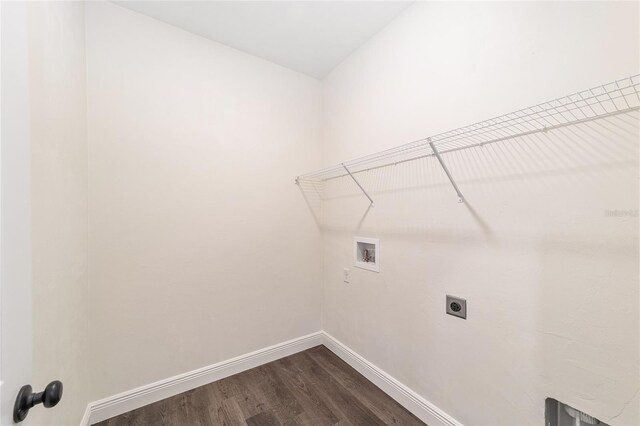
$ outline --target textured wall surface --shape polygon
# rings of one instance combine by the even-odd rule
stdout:
[[[324,275],[323,329],[466,425],[542,425],[545,397],[555,397],[614,425],[640,425],[639,405],[638,230],[638,114],[629,114],[444,156],[468,202],[460,205],[451,186],[434,157],[358,175],[376,202],[373,208],[348,178],[335,181],[325,188]],[[324,81],[324,163],[329,165],[499,115],[639,72],[638,3],[420,3],[411,7],[330,74]],[[380,274],[352,268],[350,285],[342,282],[342,269],[352,265],[352,240],[355,235],[380,239],[382,253]],[[468,320],[445,315],[445,294],[461,296],[468,300]],[[611,210],[631,210],[631,215],[609,216]]]
[[[299,171],[320,166],[321,86],[318,81],[109,3],[86,4],[87,29],[89,168],[90,353],[92,361],[91,396],[94,400],[320,330],[321,292],[320,232],[292,179]]]

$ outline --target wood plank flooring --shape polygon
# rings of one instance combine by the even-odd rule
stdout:
[[[423,423],[355,370],[322,345],[163,400],[99,423],[96,426],[133,426],[150,425],[179,426],[188,425],[198,426],[221,425],[230,426],[315,425],[425,425]]]

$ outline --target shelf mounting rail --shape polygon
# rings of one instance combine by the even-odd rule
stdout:
[[[621,79],[497,117],[452,130],[348,161],[316,171],[300,175],[296,179],[296,184],[303,182],[312,182],[316,185],[330,180],[350,176],[373,205],[373,200],[356,178],[356,174],[427,157],[435,157],[439,162],[457,194],[461,203],[465,199],[443,160],[445,154],[534,134],[629,112],[640,110],[640,74]]]

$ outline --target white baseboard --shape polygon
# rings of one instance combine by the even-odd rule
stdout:
[[[91,408],[91,404],[88,404],[86,408],[82,418],[80,422],[80,426],[89,426],[90,424]]]
[[[231,359],[118,394],[89,404],[82,419],[80,426],[87,426],[195,388],[302,351],[323,344],[329,349],[417,417],[430,426],[461,426],[463,425],[440,409],[324,331],[320,331]]]
[[[395,400],[421,420],[430,426],[462,426],[462,424],[403,384],[378,367],[371,363],[342,343],[327,333],[322,331],[323,343],[326,347]]]
[[[278,344],[218,363],[153,383],[90,403],[86,409],[91,415],[84,415],[82,426],[87,426],[181,393],[273,361],[322,344],[323,339],[321,331]]]

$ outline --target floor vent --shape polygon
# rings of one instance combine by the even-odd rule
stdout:
[[[602,422],[596,418],[578,409],[556,400],[552,398],[547,398],[545,402],[545,425],[548,426],[609,426],[608,424]]]

